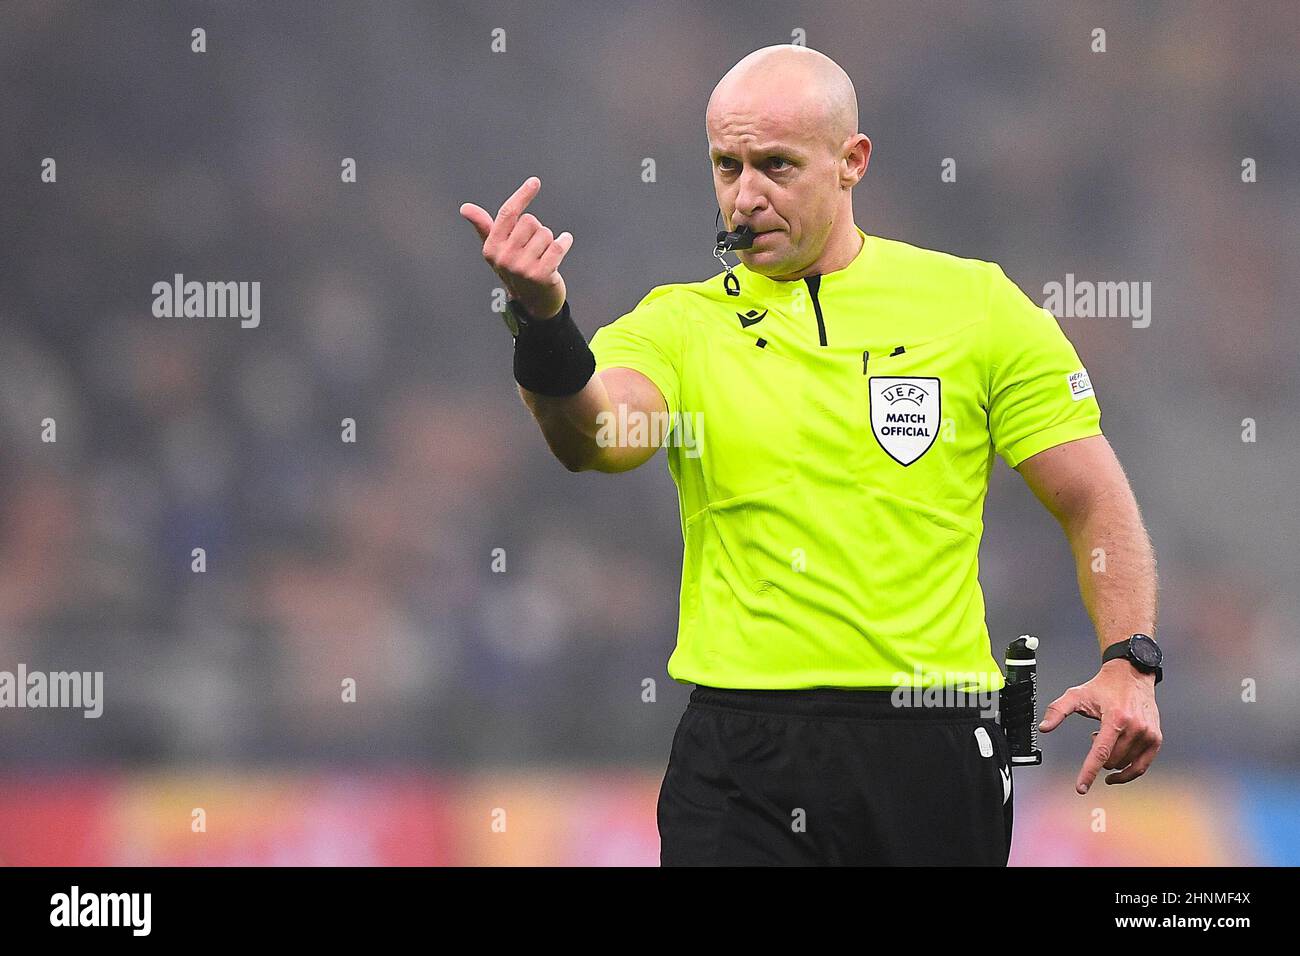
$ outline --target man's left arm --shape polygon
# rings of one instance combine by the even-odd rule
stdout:
[[[1106,437],[1099,435],[1062,443],[1027,458],[1016,467],[1033,492],[1063,527],[1074,556],[1081,596],[1095,628],[1102,649],[1138,633],[1154,636],[1157,605],[1155,554],[1127,478]],[[1076,792],[1086,793],[1102,768],[1115,771],[1104,778],[1107,784],[1126,783],[1145,773],[1163,743],[1155,697],[1155,675],[1142,673],[1126,659],[1108,661],[1087,683],[1070,688],[1049,706],[1039,729],[1048,733],[1074,712],[1102,721],[1076,781]]]

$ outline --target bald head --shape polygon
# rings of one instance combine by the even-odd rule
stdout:
[[[714,88],[705,114],[714,185],[719,207],[731,230],[743,224],[756,234],[751,247],[736,252],[747,268],[782,281],[843,268],[859,252],[863,242],[854,223],[851,191],[865,173],[871,148],[870,140],[857,130],[858,114],[855,89],[846,72],[828,56],[805,47],[786,44],[761,48],[742,58]]]
[[[835,150],[858,130],[858,114],[856,93],[850,77],[834,60],[813,49],[790,44],[763,47],[745,56],[723,76],[711,94],[706,113],[706,126],[712,131],[734,114],[764,114],[807,142],[822,141]]]

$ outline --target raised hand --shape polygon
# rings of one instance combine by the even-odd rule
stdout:
[[[540,179],[531,176],[501,206],[495,219],[483,208],[472,203],[463,203],[459,213],[472,224],[483,241],[482,256],[502,280],[510,296],[518,301],[531,316],[540,319],[550,318],[559,313],[566,300],[567,289],[557,268],[573,244],[573,235],[567,231],[556,236],[533,215],[524,211],[540,190]]]

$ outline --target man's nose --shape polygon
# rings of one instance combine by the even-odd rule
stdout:
[[[768,205],[762,186],[761,173],[751,168],[747,168],[741,175],[738,185],[738,190],[736,200],[736,209],[744,218],[749,218]]]

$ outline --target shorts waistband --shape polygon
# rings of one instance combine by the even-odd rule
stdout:
[[[690,695],[690,704],[795,716],[890,718],[905,720],[953,720],[976,719],[987,716],[979,706],[897,706],[895,688],[831,688],[825,687],[777,690],[720,688],[697,685]]]

